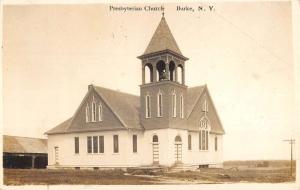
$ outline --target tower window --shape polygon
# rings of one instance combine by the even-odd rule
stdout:
[[[150,97],[148,94],[145,99],[146,107],[146,118],[150,118],[151,116],[150,111],[151,113],[150,106]]]
[[[160,91],[157,96],[157,109],[158,107],[157,111],[157,115],[158,117],[162,117],[162,94]]]
[[[180,118],[184,118],[184,103],[183,100],[184,102],[183,97],[181,94],[180,99]]]
[[[176,96],[175,92],[173,92],[172,97],[172,113],[173,117],[176,117]]]
[[[218,139],[219,138],[215,137],[215,151],[219,150],[218,149]]]
[[[89,111],[89,107],[87,103],[86,110],[86,122],[87,122],[91,121],[89,119],[89,113],[90,115]]]

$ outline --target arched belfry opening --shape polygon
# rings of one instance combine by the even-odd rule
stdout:
[[[164,80],[168,79],[167,78],[166,66],[165,62],[161,60],[162,61],[157,62],[156,67],[158,75],[158,79],[159,81]]]
[[[177,82],[181,84],[184,84],[184,69],[182,65],[181,64],[177,66]]]
[[[145,80],[144,78],[145,83],[148,83],[153,82],[153,67],[152,65],[148,63],[149,64],[146,64],[144,68],[145,72]]]
[[[175,68],[175,64],[172,60],[169,64],[170,78],[171,81],[175,81],[176,80],[176,76],[174,75],[176,75],[175,70],[176,72]]]

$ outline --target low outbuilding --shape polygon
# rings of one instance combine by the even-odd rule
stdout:
[[[47,139],[34,138],[13,136],[3,135],[3,167],[6,168],[46,168],[48,160],[47,147]]]

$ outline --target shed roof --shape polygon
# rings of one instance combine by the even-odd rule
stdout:
[[[23,137],[13,136],[3,135],[3,152],[8,153],[43,153],[47,154],[47,139],[33,138],[27,137]]]

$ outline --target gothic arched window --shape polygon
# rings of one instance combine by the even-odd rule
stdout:
[[[101,121],[103,120],[103,109],[102,104],[99,104],[98,107],[98,120]]]
[[[199,133],[199,150],[208,150],[209,146],[209,123],[207,118],[205,117],[204,117],[200,120]]]
[[[202,111],[205,112],[206,115],[208,112],[208,104],[206,99],[205,99],[202,106]]]
[[[184,104],[183,95],[181,95],[180,98],[180,118],[184,118]]]
[[[96,104],[94,101],[92,104],[92,122],[95,122],[96,120]]]
[[[90,115],[89,111],[89,107],[87,103],[86,110],[86,122],[87,122],[91,121],[89,119],[89,113]]]
[[[172,94],[172,116],[175,117],[176,117],[176,95],[175,90]]]

